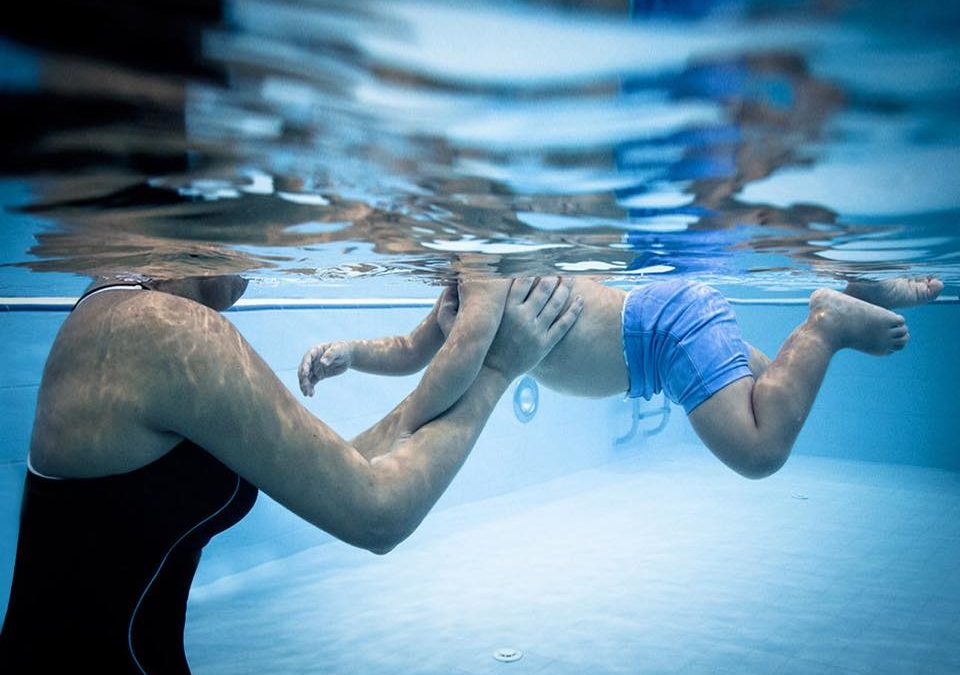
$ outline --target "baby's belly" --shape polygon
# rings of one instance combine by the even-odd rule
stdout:
[[[590,397],[601,397],[622,395],[630,388],[623,350],[621,316],[623,292],[590,282],[582,286],[578,283],[574,291],[584,296],[584,309],[577,323],[533,371],[534,377],[543,385],[553,390],[570,395]]]
[[[557,358],[547,357],[532,373],[539,383],[550,389],[568,395],[594,398],[625,395],[629,385],[625,366],[610,369],[608,373],[599,373],[597,368],[588,366],[582,363],[570,362]]]

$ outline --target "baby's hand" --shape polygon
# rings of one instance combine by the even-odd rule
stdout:
[[[311,348],[304,356],[298,370],[300,389],[305,396],[312,396],[314,392],[314,385],[320,380],[341,374],[350,368],[352,360],[352,349],[349,342],[340,341],[331,343],[322,343]]]
[[[457,284],[445,288],[441,296],[437,318],[437,322],[445,338],[449,335],[459,310],[459,293]]]

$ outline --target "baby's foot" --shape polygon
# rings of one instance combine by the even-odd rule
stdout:
[[[848,295],[885,308],[908,307],[926,303],[931,301],[937,297],[944,287],[940,280],[932,276],[911,278],[901,277],[873,282],[849,282],[844,292]]]
[[[818,331],[835,349],[850,348],[874,355],[885,355],[903,349],[910,337],[903,317],[876,305],[830,289],[820,289],[811,294],[809,324],[812,329]]]

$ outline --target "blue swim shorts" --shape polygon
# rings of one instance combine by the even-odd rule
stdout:
[[[688,414],[713,394],[734,381],[752,375],[748,362],[748,348],[743,340],[731,306],[724,296],[709,286],[684,280],[652,283],[632,289],[625,300],[622,319],[624,352],[629,378],[628,398],[643,397],[648,400],[662,390],[671,401],[682,406]]]

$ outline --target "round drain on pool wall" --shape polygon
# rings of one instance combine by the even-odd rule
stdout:
[[[539,389],[535,380],[527,374],[518,381],[514,394],[514,411],[517,419],[523,423],[526,423],[533,419],[538,409],[539,397]]]
[[[519,650],[511,648],[498,648],[493,655],[494,659],[501,662],[513,662],[522,658],[522,652]]]

